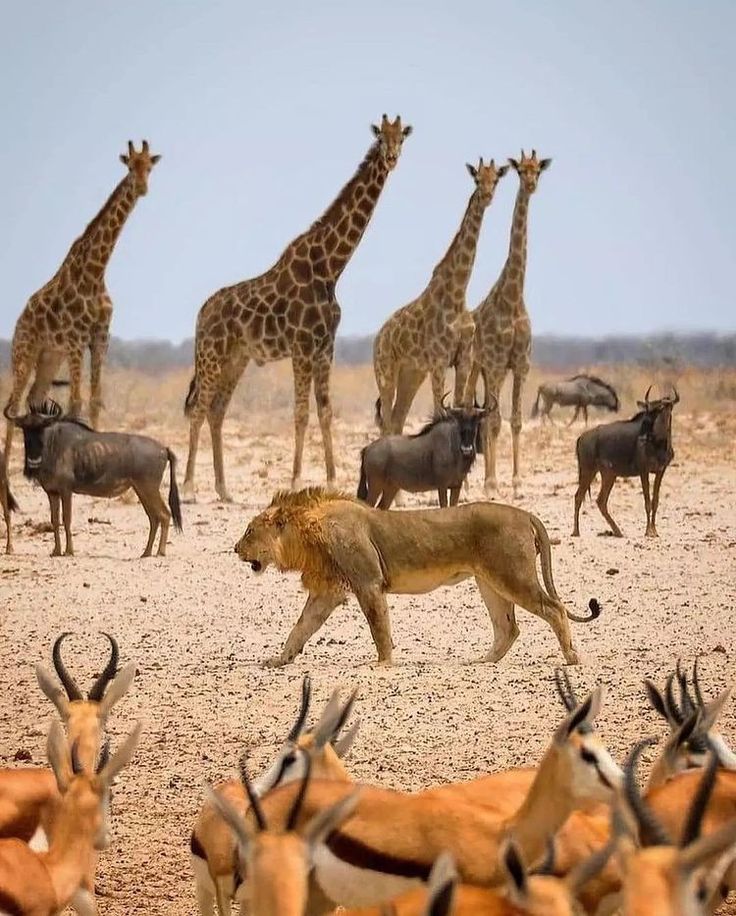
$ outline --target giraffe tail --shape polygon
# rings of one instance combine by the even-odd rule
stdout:
[[[188,417],[198,401],[199,392],[197,382],[196,372],[191,379],[184,406],[184,415]]]
[[[380,396],[376,399],[375,406],[375,410],[374,419],[377,426],[382,427],[382,405],[381,398]]]

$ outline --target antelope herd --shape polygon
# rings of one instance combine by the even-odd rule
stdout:
[[[703,698],[697,661],[689,677],[678,663],[662,690],[649,680],[644,682],[646,698],[668,726],[642,794],[637,777],[642,753],[656,738],[639,741],[620,768],[595,727],[603,699],[602,686],[579,700],[566,671],[555,672],[555,686],[563,707],[559,722],[550,723],[549,744],[536,767],[514,768],[408,793],[354,780],[344,759],[359,736],[359,721],[350,722],[356,702],[355,691],[343,703],[335,690],[313,727],[308,727],[312,682],[305,676],[297,718],[269,767],[256,779],[250,773],[246,751],[238,759],[239,777],[207,786],[189,838],[195,899],[201,916],[229,916],[234,905],[243,916],[302,916],[306,914],[353,914],[533,916],[613,913],[688,916],[712,913],[736,885],[736,756],[716,726],[731,690],[708,702]],[[44,667],[37,667],[38,684],[60,713],[47,734],[49,767],[0,770],[0,913],[10,916],[53,916],[70,904],[80,916],[97,913],[94,888],[98,854],[110,845],[110,786],[115,776],[131,763],[142,730],[140,721],[112,755],[105,735],[108,716],[134,682],[135,663],[118,670],[118,645],[109,634],[111,657],[85,699],[62,659],[63,632],[53,644],[52,659],[61,687]]]

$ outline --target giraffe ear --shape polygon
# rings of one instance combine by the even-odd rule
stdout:
[[[514,169],[518,174],[519,168],[519,162],[513,158],[509,158],[508,161],[509,165],[514,168]]]
[[[124,165],[129,166],[129,159],[127,155],[123,154],[121,154],[119,158],[120,158],[120,160]]]
[[[545,170],[551,165],[552,159],[550,158],[540,160],[539,165],[540,172]]]
[[[161,154],[157,154],[150,157],[151,164],[154,165],[161,160]]]
[[[379,127],[375,124],[371,124],[371,129],[374,135],[374,136],[378,137],[381,135],[381,131]]]
[[[402,135],[404,139],[411,135],[413,131],[413,127],[411,125],[407,125],[403,128],[402,133]]]
[[[508,165],[504,166],[500,166],[497,170],[497,177],[500,178],[504,176],[508,171],[509,167]]]
[[[475,166],[469,163],[466,163],[466,167],[469,173],[474,180],[478,179],[477,178],[478,172]]]

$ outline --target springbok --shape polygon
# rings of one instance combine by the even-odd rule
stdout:
[[[315,878],[320,890],[334,905],[367,906],[382,903],[427,879],[434,860],[445,849],[453,854],[462,881],[489,886],[502,880],[498,852],[505,838],[513,838],[525,860],[534,864],[544,853],[546,842],[575,808],[591,801],[609,801],[621,779],[621,772],[604,747],[589,753],[581,743],[581,736],[588,734],[601,705],[602,688],[598,688],[558,726],[524,802],[516,814],[506,819],[487,809],[450,798],[430,798],[372,787],[364,787],[354,814],[314,852]],[[312,780],[301,808],[300,822],[309,820],[316,812],[345,797],[349,788],[339,783]],[[262,805],[269,822],[281,822],[294,803],[295,788],[287,785],[278,787],[263,798]]]
[[[48,736],[48,758],[57,782],[60,798],[52,839],[47,852],[38,853],[18,838],[0,839],[0,912],[14,916],[56,916],[71,902],[80,916],[92,916],[97,910],[92,893],[83,886],[97,851],[106,847],[109,835],[107,827],[110,785],[114,777],[129,763],[139,739],[141,727],[140,722],[110,759],[105,751],[96,769],[84,769],[74,743],[70,750],[61,725],[54,721]]]
[[[242,770],[242,782],[256,822],[256,833],[247,825],[241,812],[221,793],[206,787],[207,795],[210,803],[237,838],[237,856],[241,873],[247,874],[247,911],[250,916],[302,916],[306,911],[309,893],[309,876],[315,849],[353,813],[360,796],[360,790],[356,790],[310,816],[306,823],[302,823],[300,818],[311,771],[310,754],[305,756],[305,770],[285,820],[279,822],[279,828],[270,827],[260,803],[259,797],[243,765]],[[297,823],[301,824],[299,832],[295,830]]]
[[[253,790],[258,797],[280,784],[297,781],[304,776],[309,757],[313,774],[322,779],[335,780],[343,783],[351,781],[342,761],[352,745],[360,722],[355,722],[343,736],[339,736],[351,713],[356,696],[355,691],[343,706],[340,702],[338,690],[333,693],[316,726],[305,732],[311,695],[310,679],[306,675],[302,685],[301,706],[295,722],[273,763],[253,784]],[[246,893],[236,854],[236,842],[232,832],[208,797],[199,812],[190,841],[191,860],[196,882],[196,895],[201,916],[212,916],[215,902],[219,916],[229,916],[231,900],[242,899]],[[213,791],[243,816],[248,808],[247,788],[241,774],[241,779],[230,779],[218,784]]]

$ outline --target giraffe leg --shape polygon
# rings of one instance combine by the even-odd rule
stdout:
[[[302,486],[301,476],[302,470],[304,442],[309,419],[309,395],[312,378],[312,370],[308,358],[295,356],[292,361],[294,384],[294,398],[295,448],[294,454],[291,486],[293,490],[299,490]]]
[[[525,375],[520,372],[515,372],[513,376],[511,423],[512,441],[512,484],[515,496],[519,495],[521,481],[519,453],[520,449],[520,435],[522,427],[522,417],[521,402]]]
[[[322,435],[326,469],[327,486],[333,486],[336,478],[332,436],[332,410],[330,396],[330,377],[332,365],[332,353],[329,358],[325,357],[316,363],[313,370],[314,388],[318,417]]]
[[[453,402],[453,406],[472,406],[472,400],[470,400],[469,384],[472,366],[472,352],[473,336],[466,333],[461,337],[455,362],[455,382]]]
[[[207,417],[211,435],[215,481],[215,487],[219,500],[223,502],[232,502],[232,498],[229,493],[225,481],[222,436],[222,426],[226,412],[237,384],[245,369],[249,360],[245,359],[232,364],[221,374],[219,386],[211,400]]]
[[[396,393],[398,375],[393,365],[381,370],[376,364],[374,368],[378,390],[378,400],[376,412],[376,421],[382,436],[390,434],[391,430],[391,423],[394,401]]]
[[[397,394],[392,416],[390,433],[401,434],[414,399],[425,377],[425,373],[420,370],[405,368],[400,370],[397,388]]]
[[[487,407],[492,407],[489,414],[481,427],[483,434],[483,447],[485,470],[484,490],[487,497],[491,498],[497,491],[496,462],[496,445],[501,426],[500,406],[498,400],[500,388],[500,382],[493,380],[489,377],[485,377]],[[489,395],[495,398],[494,403]]]
[[[51,387],[52,382],[56,377],[63,358],[63,352],[56,350],[44,350],[38,356],[34,380],[28,395],[28,404],[41,404],[45,399]]]
[[[83,350],[76,348],[67,354],[70,378],[70,396],[68,414],[73,417],[79,417],[82,407],[82,376]]]
[[[33,367],[33,359],[32,354],[25,354],[22,358],[13,354],[13,384],[11,392],[5,407],[6,412],[12,415],[17,415],[20,406],[21,400]],[[3,467],[6,475],[8,471],[13,438],[16,424],[11,420],[7,420],[6,429],[5,445],[3,459]]]
[[[444,386],[445,386],[446,372],[444,366],[436,366],[431,371],[430,376],[433,399],[433,404],[434,412],[437,413],[441,410],[443,397],[445,393]]]
[[[89,413],[91,426],[96,429],[98,425],[100,411],[104,405],[102,400],[101,383],[102,368],[109,344],[109,333],[108,326],[100,329],[94,334],[90,348],[90,404]]]
[[[60,507],[61,499],[59,494],[48,492],[48,497],[50,509],[51,522],[54,538],[54,548],[51,557],[62,556],[60,532]]]

